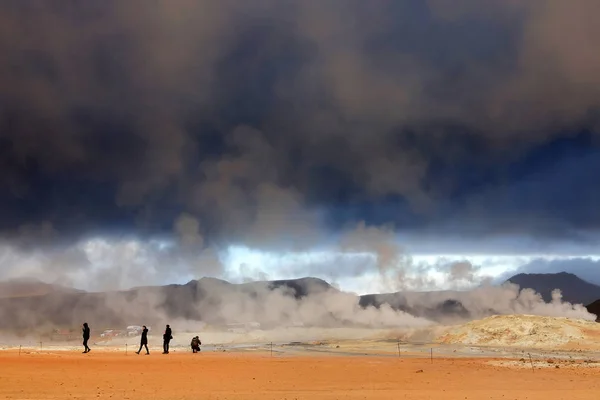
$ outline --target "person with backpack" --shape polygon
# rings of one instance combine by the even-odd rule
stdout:
[[[147,344],[147,336],[148,330],[146,326],[144,324],[141,336],[140,347],[136,354],[140,354],[141,351],[143,347],[145,347],[147,352],[146,355],[149,355],[149,350]]]
[[[163,335],[163,354],[169,354],[169,348],[170,340],[174,339],[173,338],[172,335],[172,331],[170,327],[167,323],[165,332]]]
[[[191,347],[194,354],[195,353],[200,352],[200,349],[201,341],[198,336],[196,336],[192,339],[191,343]]]

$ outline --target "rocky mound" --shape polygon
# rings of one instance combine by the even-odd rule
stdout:
[[[585,306],[588,312],[597,316],[596,322],[600,322],[600,299],[597,300]]]
[[[459,344],[484,346],[544,348],[589,347],[598,346],[597,340],[600,336],[600,328],[597,323],[586,320],[526,315],[497,315],[480,320],[472,321],[462,325],[453,327],[437,338],[438,342],[448,344]]]

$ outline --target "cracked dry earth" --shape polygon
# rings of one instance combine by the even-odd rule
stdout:
[[[126,355],[99,351],[84,355],[76,352],[56,352],[52,354],[22,354],[12,351],[2,351],[0,355],[0,399],[270,399],[468,399],[589,400],[598,398],[600,391],[600,368],[539,368],[527,371],[517,359],[514,367],[505,360],[461,358],[437,358],[432,364],[429,358],[358,357],[327,355],[273,356],[256,353],[183,353],[164,355],[155,352],[149,356]]]

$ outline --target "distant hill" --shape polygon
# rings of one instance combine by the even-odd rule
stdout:
[[[120,326],[147,324],[153,326],[176,321],[199,321],[216,325],[252,320],[260,323],[264,329],[280,323],[282,319],[295,324],[293,311],[309,317],[315,326],[324,326],[356,324],[345,319],[354,312],[352,307],[373,308],[389,307],[394,310],[404,311],[412,315],[443,323],[452,323],[473,318],[469,310],[473,310],[478,318],[502,313],[492,309],[484,309],[465,291],[400,292],[357,296],[339,291],[324,280],[310,277],[298,279],[248,282],[237,284],[214,278],[205,278],[190,281],[184,284],[138,287],[127,290],[93,293],[32,281],[0,282],[0,330],[27,330],[48,327],[69,327],[78,326],[84,321],[93,322],[95,329],[112,328]],[[519,274],[507,280],[524,288],[530,288],[542,294],[546,301],[550,301],[552,289],[562,289],[563,300],[579,304],[589,304],[600,298],[600,287],[584,281],[571,274],[562,273],[558,274]],[[325,294],[333,296],[327,304],[342,312],[323,314],[320,295]],[[294,300],[305,299],[309,302],[301,304],[301,309],[288,311]],[[369,318],[365,318],[364,324],[369,324]]]
[[[548,303],[552,298],[551,292],[555,289],[561,290],[564,301],[574,304],[581,304],[586,305],[600,298],[600,286],[588,282],[571,273],[562,272],[558,273],[538,274],[531,274],[521,273],[510,278],[506,281],[518,285],[521,289],[530,288],[542,295],[543,299]]]
[[[48,284],[35,279],[11,279],[11,280],[0,282],[0,298],[13,298],[22,297],[41,296],[56,292],[65,293],[71,293],[82,292],[82,291],[68,287],[56,284]]]
[[[401,292],[377,294],[369,294],[360,296],[359,303],[362,307],[367,307],[372,306],[378,308],[387,305],[393,309],[406,312],[412,315],[422,317],[439,322],[456,322],[456,320],[467,319],[471,318],[470,313],[463,303],[467,300],[469,296],[468,292],[447,290],[443,291],[419,292]],[[491,309],[489,310],[479,310],[484,315],[491,315],[499,313]]]
[[[129,290],[96,293],[71,290],[52,290],[40,291],[30,296],[12,296],[0,298],[0,329],[28,330],[43,327],[76,327],[84,321],[94,321],[94,326],[99,328],[143,324],[155,325],[177,320],[202,321],[211,324],[226,324],[241,319],[251,318],[266,328],[279,322],[272,319],[273,311],[285,319],[286,309],[291,304],[285,304],[285,297],[292,301],[314,296],[315,301],[298,312],[311,314],[321,308],[318,295],[325,293],[336,297],[330,305],[337,307],[352,307],[353,297],[357,306],[379,308],[387,304],[393,309],[405,311],[411,314],[442,322],[458,318],[468,318],[469,314],[460,300],[460,293],[448,292],[396,293],[358,296],[340,291],[321,279],[307,277],[298,279],[250,282],[237,284],[214,278],[205,278],[190,281],[185,284],[173,284],[162,286],[135,287]],[[327,312],[321,320],[312,319],[318,326],[346,325],[351,322]],[[7,288],[13,283],[6,283]]]
[[[59,290],[51,285],[44,284],[36,290],[23,291],[26,287],[17,282],[3,282],[0,287],[13,295],[0,297],[0,329],[28,329],[43,326],[71,326],[94,320],[96,326],[118,326],[144,323],[149,324],[163,323],[165,316],[169,318],[202,321],[216,324],[230,322],[225,320],[224,316],[231,315],[244,317],[244,313],[257,312],[250,309],[250,304],[263,308],[265,317],[270,307],[279,307],[268,294],[277,290],[285,296],[295,299],[299,299],[327,291],[340,292],[321,279],[308,277],[299,279],[252,282],[237,284],[214,278],[205,278],[194,280],[182,285],[176,284],[161,286],[137,287],[129,290],[95,293],[78,291],[66,288]]]

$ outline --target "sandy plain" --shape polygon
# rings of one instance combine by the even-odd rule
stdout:
[[[432,363],[430,348],[402,348],[400,356],[394,352],[392,343],[380,342],[378,346],[363,346],[358,342],[333,344],[276,346],[272,354],[269,348],[210,349],[194,355],[183,348],[174,349],[171,354],[162,355],[159,348],[153,347],[149,356],[114,349],[95,347],[90,354],[81,354],[79,349],[22,349],[7,349],[0,352],[0,399],[266,399],[461,399],[597,400],[600,395],[600,367],[594,360],[568,355],[535,355],[533,369],[528,357],[519,360],[519,354],[494,356],[487,350],[474,349],[461,351],[443,345],[435,349]]]

